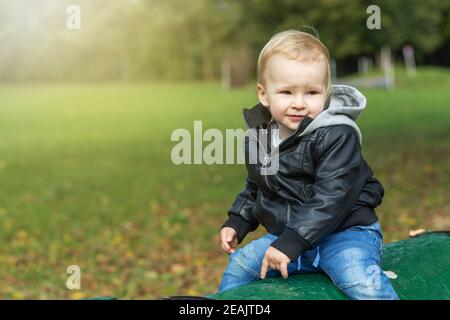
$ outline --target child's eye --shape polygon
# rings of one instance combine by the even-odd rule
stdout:
[[[318,93],[318,91],[309,91],[308,94],[313,95],[319,94]]]
[[[291,94],[291,92],[289,91],[282,91],[279,93],[284,94]]]

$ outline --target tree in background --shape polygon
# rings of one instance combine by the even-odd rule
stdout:
[[[448,65],[450,34],[450,6],[448,1],[432,0],[422,2],[418,0],[379,1],[361,0],[322,0],[312,1],[284,0],[165,0],[0,0],[0,81],[77,80],[118,80],[122,81],[167,80],[219,80],[224,61],[242,62],[244,68],[249,68],[254,71],[254,66],[248,60],[256,61],[257,55],[264,44],[276,32],[290,28],[314,27],[318,31],[320,39],[329,47],[331,55],[340,62],[363,55],[375,55],[383,45],[390,46],[393,52],[399,55],[404,44],[409,43],[414,47],[419,65],[430,62]],[[81,30],[73,31],[66,28],[66,9],[71,3],[81,6],[82,20]],[[381,9],[381,30],[367,30],[366,25],[366,7],[376,3]]]

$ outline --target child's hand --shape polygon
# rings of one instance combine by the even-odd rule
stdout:
[[[286,255],[282,252],[275,248],[271,246],[267,250],[263,259],[261,271],[261,278],[264,279],[266,275],[268,268],[275,270],[279,270],[281,273],[284,279],[288,279],[288,272],[287,267],[288,263],[292,260]]]
[[[221,229],[221,234],[222,248],[225,252],[229,254],[234,252],[238,242],[237,235],[236,231],[232,228],[228,227],[225,227]]]

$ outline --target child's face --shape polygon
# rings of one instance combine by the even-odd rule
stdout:
[[[257,88],[259,99],[264,106],[268,107],[275,121],[277,121],[281,138],[286,138],[296,130],[305,116],[315,118],[319,113],[323,111],[327,96],[326,88],[327,82],[327,62],[323,59],[312,61],[301,61],[289,59],[280,54],[276,54],[267,61],[265,77],[265,87],[258,82]]]

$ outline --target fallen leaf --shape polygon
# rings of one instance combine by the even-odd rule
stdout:
[[[409,231],[409,235],[410,237],[414,237],[421,234],[426,232],[426,230],[421,228],[422,229],[411,230]]]

